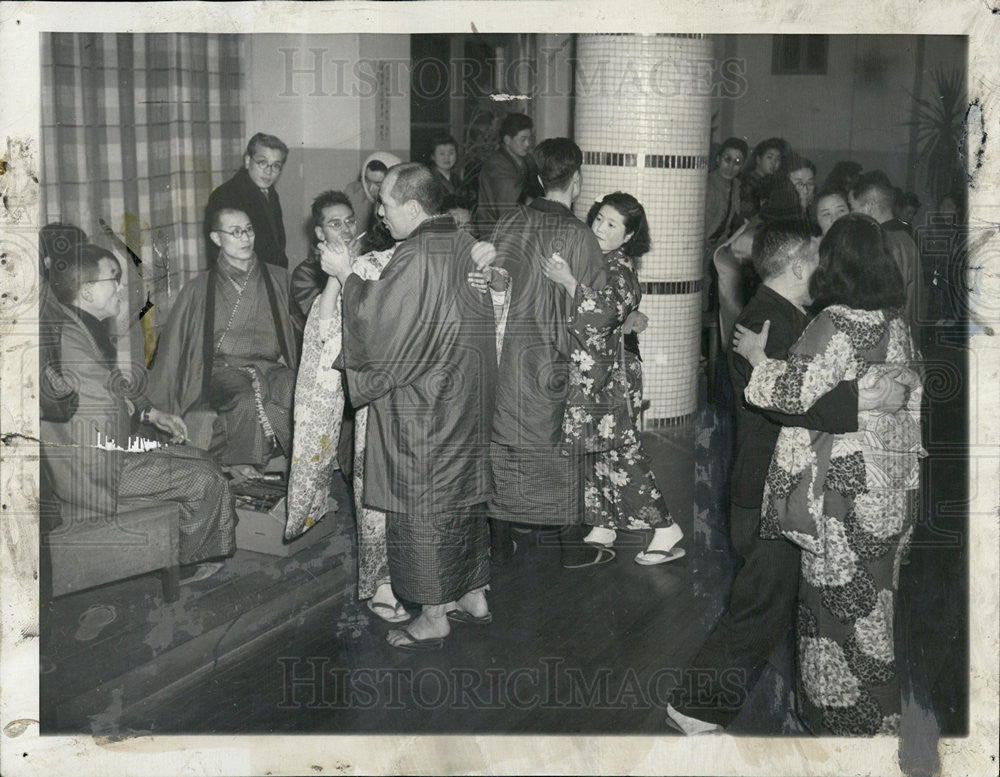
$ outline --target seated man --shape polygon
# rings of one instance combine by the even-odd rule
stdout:
[[[291,407],[295,380],[296,342],[290,318],[287,271],[259,261],[254,251],[254,230],[247,213],[226,207],[211,214],[211,240],[220,248],[217,260],[203,275],[188,282],[180,292],[159,339],[150,390],[155,404],[184,417],[195,410],[216,412],[208,450],[219,463],[231,466],[240,477],[252,476],[274,456],[290,454],[291,430]]]
[[[181,443],[188,433],[182,419],[158,409],[143,395],[126,393],[143,381],[125,380],[117,366],[116,352],[105,323],[119,314],[121,268],[113,253],[86,243],[77,248],[72,266],[51,275],[52,290],[58,301],[49,300],[51,315],[59,318],[58,366],[61,377],[74,388],[77,404],[67,420],[41,420],[43,463],[65,526],[81,520],[104,520],[116,514],[119,499],[132,498],[178,502],[180,507],[179,559],[182,566],[231,554],[235,549],[235,512],[227,481],[215,463],[205,453],[179,444],[144,452],[126,452],[132,435],[151,436],[150,425],[167,433],[173,443]],[[222,566],[218,564],[191,572],[202,579]]]

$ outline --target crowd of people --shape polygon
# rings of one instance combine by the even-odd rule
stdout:
[[[608,192],[581,221],[572,211],[583,187],[582,150],[568,137],[533,143],[531,118],[514,112],[501,123],[497,150],[483,161],[475,187],[456,171],[460,148],[450,135],[433,137],[425,162],[404,162],[386,151],[370,155],[348,187],[319,193],[311,205],[313,250],[290,272],[277,185],[290,152],[280,138],[260,133],[250,138],[240,171],[210,195],[204,217],[208,271],[184,284],[160,332],[150,374],[121,376],[108,324],[119,313],[120,261],[69,224],[42,229],[42,404],[44,460],[64,518],[114,512],[117,499],[136,494],[181,504],[181,562],[190,581],[213,575],[235,548],[231,483],[260,477],[277,460],[289,461],[286,538],[295,538],[323,517],[337,469],[352,484],[358,537],[358,595],[376,617],[393,624],[386,641],[398,650],[441,650],[454,624],[488,626],[490,566],[516,563],[518,535],[546,531],[565,570],[599,567],[614,560],[620,532],[643,531],[649,539],[633,561],[649,567],[682,558],[682,534],[642,445],[641,261],[652,245],[643,205],[629,192]],[[737,426],[730,499],[733,546],[741,558],[728,608],[690,664],[713,682],[680,684],[668,709],[668,722],[689,734],[719,729],[734,719],[773,649],[794,626],[798,637],[798,712],[815,734],[879,734],[897,730],[900,702],[891,628],[898,572],[913,525],[920,449],[916,302],[918,259],[908,224],[895,216],[896,193],[884,173],[838,164],[817,195],[814,166],[777,137],[762,141],[750,155],[743,139],[722,142],[706,184],[704,304],[719,314]],[[151,454],[95,444],[97,433],[119,440],[157,436],[164,444]],[[71,458],[54,448],[74,444]]]

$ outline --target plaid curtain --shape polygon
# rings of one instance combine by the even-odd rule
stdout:
[[[42,33],[42,204],[44,222],[67,221],[84,229],[92,240],[116,251],[129,278],[129,311],[124,311],[117,331],[130,334],[126,348],[135,357],[151,355],[157,321],[164,321],[174,297],[187,279],[207,266],[201,228],[204,207],[214,186],[228,178],[241,162],[245,142],[243,112],[244,62],[242,38],[235,35],[184,34]],[[126,244],[142,262],[135,267],[122,247]]]

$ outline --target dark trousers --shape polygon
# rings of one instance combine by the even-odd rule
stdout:
[[[787,540],[766,540],[759,537],[760,509],[733,506],[731,510],[731,535],[734,548],[744,562],[735,575],[728,608],[683,672],[680,685],[673,693],[672,705],[683,713],[699,719],[725,726],[732,722],[747,699],[774,648],[789,636],[793,625],[800,573],[800,550]]]

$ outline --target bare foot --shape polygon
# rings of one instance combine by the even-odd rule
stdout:
[[[425,606],[419,616],[406,626],[406,631],[416,639],[445,638],[450,632],[450,626],[442,607],[439,605],[434,608],[441,608],[440,614],[430,612],[430,608]]]
[[[450,609],[456,609],[463,612],[466,612],[478,618],[485,617],[490,612],[485,597],[485,588],[478,588],[467,593],[456,602]]]

